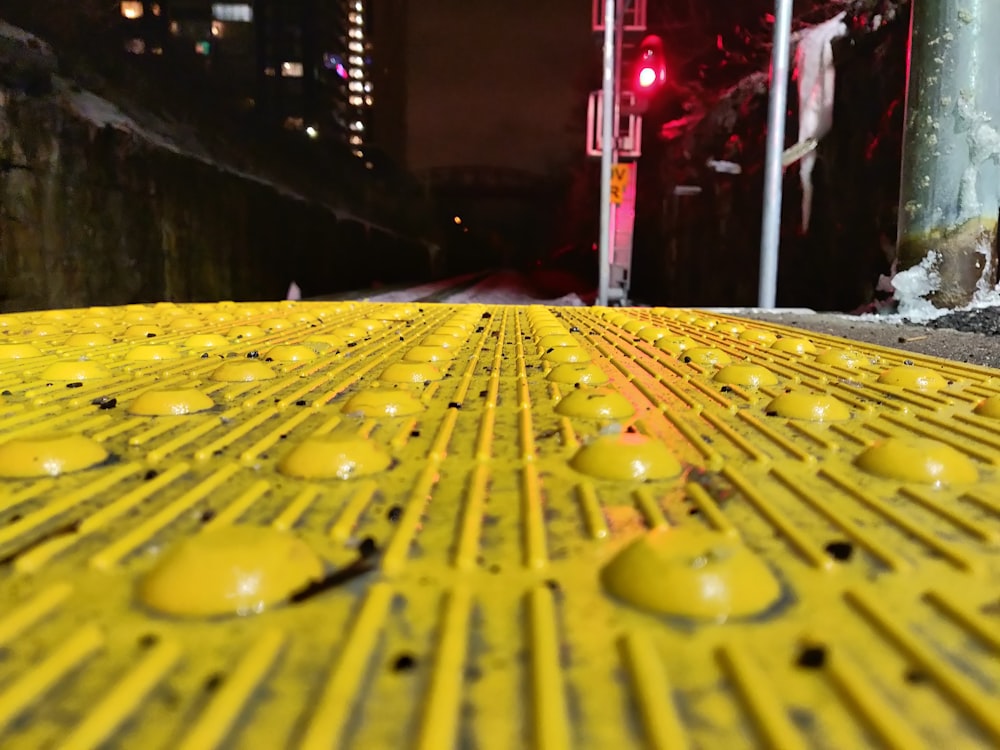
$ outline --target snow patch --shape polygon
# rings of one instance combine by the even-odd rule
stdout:
[[[1000,285],[995,286],[991,284],[994,267],[994,263],[991,245],[988,240],[982,239],[977,243],[976,252],[983,256],[982,269],[972,300],[963,310],[970,310],[994,307],[1000,307]]]
[[[180,153],[181,149],[169,139],[162,135],[149,130],[142,127],[112,103],[88,91],[77,91],[71,93],[68,98],[68,102],[72,110],[80,117],[101,128],[108,127],[119,131],[131,133],[148,142],[176,153]]]
[[[860,315],[845,315],[844,318],[891,324],[922,324],[952,313],[1000,307],[1000,285],[995,286],[990,283],[993,262],[990,244],[986,241],[980,241],[975,251],[983,256],[982,271],[972,299],[968,305],[952,309],[940,309],[933,306],[926,298],[939,288],[940,276],[937,269],[941,258],[940,253],[930,252],[919,265],[895,274],[891,279],[881,275],[880,282],[887,281],[888,291],[893,291],[898,308],[892,313],[871,313]]]
[[[916,323],[925,322],[940,317],[950,311],[937,308],[926,298],[939,289],[941,280],[937,269],[941,260],[941,254],[932,250],[922,259],[921,263],[906,270],[897,273],[891,281],[898,305],[897,312],[899,317]]]
[[[36,36],[18,27],[11,25],[0,19],[0,36],[7,38],[38,50],[47,55],[52,55],[52,49],[48,44]]]
[[[477,273],[470,273],[462,276],[423,284],[403,289],[397,289],[363,296],[364,301],[389,303],[410,302],[425,300],[440,294],[455,285],[472,282],[481,275]]]
[[[971,144],[972,158],[979,161],[983,161],[1000,155],[1000,134],[997,129],[986,122],[980,122],[978,126],[973,131],[971,135]]]
[[[976,286],[973,301],[979,298],[997,297],[998,289],[990,283],[993,276],[994,265],[994,260],[991,243],[982,239],[977,243],[976,252],[983,256],[982,265],[982,271]],[[1000,300],[995,300],[993,304],[1000,303]]]
[[[971,217],[980,214],[982,210],[982,205],[978,195],[978,183],[979,171],[977,165],[970,164],[963,172],[959,188],[959,209],[962,217]]]
[[[451,304],[466,303],[521,305],[539,304],[551,306],[584,306],[584,302],[575,293],[551,300],[541,300],[533,296],[527,288],[524,278],[516,272],[499,272],[466,289],[449,296],[444,300]]]
[[[377,302],[413,302],[425,300],[429,297],[436,297],[435,301],[450,304],[467,303],[523,305],[569,306],[580,307],[587,306],[586,302],[574,292],[555,299],[544,300],[532,295],[523,276],[517,272],[502,271],[488,276],[466,288],[447,295],[449,289],[476,278],[479,274],[472,274],[416,286],[405,289],[376,294],[365,297],[366,301]]]
[[[548,301],[544,304],[551,306],[568,306],[579,307],[588,306],[586,302],[578,295],[574,293],[570,293],[561,297]]]
[[[844,21],[847,12],[842,12],[836,16],[806,31],[800,39],[796,49],[796,67],[800,104],[799,143],[804,143],[810,139],[818,141],[830,131],[833,125],[833,110],[835,86],[835,72],[832,48],[832,41],[847,34],[848,28]],[[816,160],[815,150],[802,156],[799,169],[802,188],[802,231],[807,231],[809,227],[813,195],[812,174]]]
[[[967,140],[969,152],[969,163],[962,175],[959,192],[959,214],[962,219],[969,219],[978,216],[984,211],[995,210],[995,199],[991,200],[989,205],[984,207],[978,193],[981,167],[989,160],[996,161],[1000,155],[1000,133],[992,123],[992,118],[984,112],[976,110],[970,97],[963,93],[958,98],[956,105],[956,113],[959,126],[967,129]]]

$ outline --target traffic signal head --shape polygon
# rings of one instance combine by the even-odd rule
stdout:
[[[641,112],[647,109],[651,101],[662,88],[667,79],[666,64],[662,41],[659,36],[651,35],[644,38],[637,50],[633,63],[633,78],[631,87],[636,99],[637,110]]]
[[[650,35],[645,38],[639,46],[635,64],[635,77],[634,86],[637,93],[650,93],[660,88],[666,81],[666,62],[663,50],[662,40],[658,36]]]

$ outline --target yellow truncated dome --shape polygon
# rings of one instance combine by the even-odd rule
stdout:
[[[160,613],[185,617],[257,614],[278,603],[322,577],[324,571],[322,561],[305,542],[290,534],[266,527],[232,526],[204,532],[183,540],[167,550],[140,582],[137,595],[142,603]]]
[[[61,475],[92,467],[108,458],[109,453],[102,445],[91,439],[81,435],[36,435],[14,439],[0,445],[0,477],[13,478],[29,478]]]
[[[391,465],[391,457],[372,441],[359,438],[342,440],[312,439],[306,440],[286,455],[278,465],[279,471],[289,476],[310,479],[347,479],[379,473]]]

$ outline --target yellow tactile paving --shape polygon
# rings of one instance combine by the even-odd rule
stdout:
[[[190,748],[713,748],[984,747],[1000,744],[1000,380],[997,372],[699,311],[329,303],[133,305],[4,316],[0,337],[0,746]]]

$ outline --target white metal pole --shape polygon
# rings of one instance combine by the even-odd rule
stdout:
[[[605,0],[604,25],[602,107],[601,170],[600,202],[599,271],[597,305],[607,306],[610,275],[611,205],[611,178],[614,143],[617,135],[614,121],[616,68],[615,49],[616,0]]]
[[[788,89],[792,0],[775,0],[775,24],[774,28],[766,150],[763,216],[761,234],[758,306],[765,309],[773,309],[776,304],[776,296],[782,208],[782,154],[784,147]]]
[[[619,163],[620,157],[621,108],[622,96],[622,64],[624,29],[624,16],[626,7],[631,0],[618,0],[615,12],[614,73],[614,94],[613,127],[612,170]],[[620,204],[612,204],[609,225],[609,285],[608,296],[611,303],[611,283],[619,283],[611,277],[612,270],[619,260],[618,255],[619,229],[619,214]],[[616,294],[615,298],[619,300],[619,304],[624,304],[625,300],[617,295],[621,290],[616,288]]]

